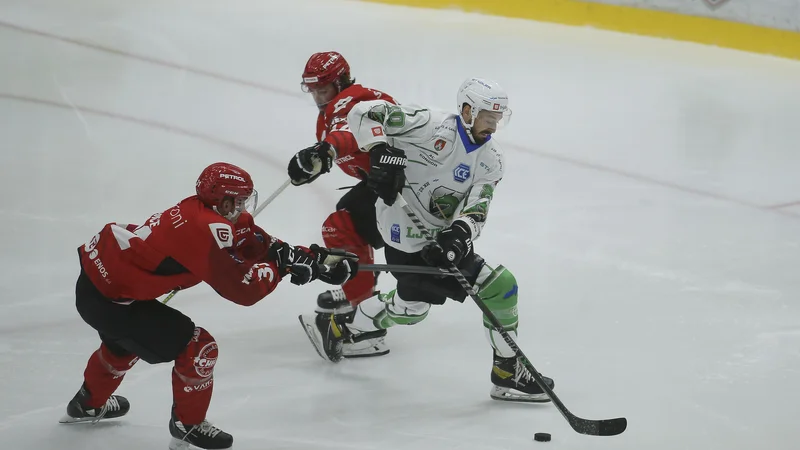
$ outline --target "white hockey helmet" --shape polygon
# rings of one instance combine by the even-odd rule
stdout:
[[[463,82],[458,92],[457,99],[457,110],[461,119],[462,124],[470,137],[474,141],[471,131],[473,125],[478,114],[483,110],[493,113],[499,113],[501,117],[497,124],[498,130],[509,123],[512,114],[512,110],[508,108],[508,96],[505,90],[497,83],[493,81],[480,78],[470,78]],[[471,118],[468,124],[461,115],[462,108],[465,103],[469,105],[471,109]]]

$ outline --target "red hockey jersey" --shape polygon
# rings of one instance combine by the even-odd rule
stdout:
[[[263,233],[255,224],[250,213],[242,213],[235,225],[203,204],[196,196],[191,196],[163,212],[154,214],[142,226],[109,223],[87,243],[79,248],[81,264],[88,277],[104,296],[118,301],[141,300],[152,300],[177,288],[185,289],[204,281],[223,297],[235,303],[248,306],[254,304],[274,290],[281,278],[275,262],[242,261],[233,257],[237,239],[253,232]],[[270,237],[264,233],[266,246],[270,245]]]
[[[347,115],[354,105],[360,102],[381,99],[392,103],[396,103],[392,97],[385,93],[364,87],[358,84],[354,84],[340,92],[328,105],[323,113],[319,114],[317,124],[317,142],[326,141],[336,150],[337,158],[334,162],[347,174],[361,180],[369,170],[369,157],[368,153],[361,151],[349,129],[347,122]]]

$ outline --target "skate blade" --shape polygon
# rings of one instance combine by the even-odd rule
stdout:
[[[547,403],[551,401],[549,397],[545,393],[537,394],[529,394],[505,387],[493,386],[490,392],[490,397],[495,400],[512,402],[529,403]]]
[[[98,419],[94,417],[75,418],[68,415],[64,415],[58,422],[63,424],[84,423],[89,423],[103,421],[107,421],[113,418],[102,418]]]
[[[343,345],[342,353],[343,357],[348,359],[380,356],[388,354],[390,350],[382,340],[378,341],[374,339],[348,344],[347,343]]]
[[[359,352],[351,353],[343,353],[343,357],[347,359],[362,358],[381,356],[388,354],[390,352],[389,348],[381,351],[376,352],[364,353]]]
[[[322,337],[317,328],[315,322],[316,317],[310,315],[306,316],[300,315],[298,318],[306,334],[320,357],[325,360],[331,362],[337,362],[330,359],[324,349]]]
[[[181,450],[200,449],[200,447],[194,446],[188,442],[184,440],[179,439],[172,437],[169,446],[169,450]],[[231,450],[233,447],[228,447],[220,449],[218,450]]]

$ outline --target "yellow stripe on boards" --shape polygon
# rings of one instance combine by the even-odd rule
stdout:
[[[716,19],[629,7],[586,2],[574,0],[363,0],[368,2],[438,9],[450,9],[457,8],[467,12],[475,12],[499,16],[578,26],[587,26],[633,34],[687,41],[795,59],[800,60],[800,33]]]

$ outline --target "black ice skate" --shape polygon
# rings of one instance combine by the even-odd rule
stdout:
[[[374,330],[376,331],[365,332],[354,334],[351,332],[346,334],[342,349],[343,353],[343,357],[349,359],[379,356],[388,354],[390,350],[384,340],[388,330]]]
[[[535,402],[539,403],[550,402],[549,398],[535,380],[530,372],[519,361],[517,357],[505,358],[499,356],[495,353],[493,366],[491,376],[491,380],[494,385],[490,393],[491,398],[496,400],[520,402]],[[554,381],[547,377],[541,376],[551,390],[554,386]]]
[[[313,315],[301,315],[298,317],[303,328],[320,357],[334,363],[339,362],[343,356],[343,343],[349,332],[344,324],[347,315],[339,315],[331,313],[317,313]]]
[[[184,424],[177,419],[173,408],[172,416],[169,423],[169,429],[172,439],[169,445],[169,450],[188,450],[190,445],[207,450],[216,450],[231,449],[233,442],[233,436],[212,425],[206,420],[199,424],[194,425]]]
[[[73,398],[67,405],[67,414],[58,421],[62,423],[95,422],[102,420],[116,418],[124,416],[129,411],[130,407],[129,401],[124,397],[117,395],[112,395],[101,408],[92,408],[85,405],[91,396],[84,383]]]
[[[371,356],[381,356],[390,352],[384,340],[387,330],[379,330],[355,334],[349,331],[346,324],[352,322],[356,310],[347,299],[342,288],[320,293],[317,299],[317,318],[307,315],[299,317],[303,329],[319,355],[325,360],[337,362],[343,358],[365,358]],[[330,325],[331,319],[337,324],[336,330]],[[372,295],[378,295],[380,291],[374,291]],[[341,338],[342,343],[337,342]]]
[[[354,308],[347,299],[343,290],[339,288],[340,289],[328,290],[318,295],[316,313],[346,314],[354,311]]]

